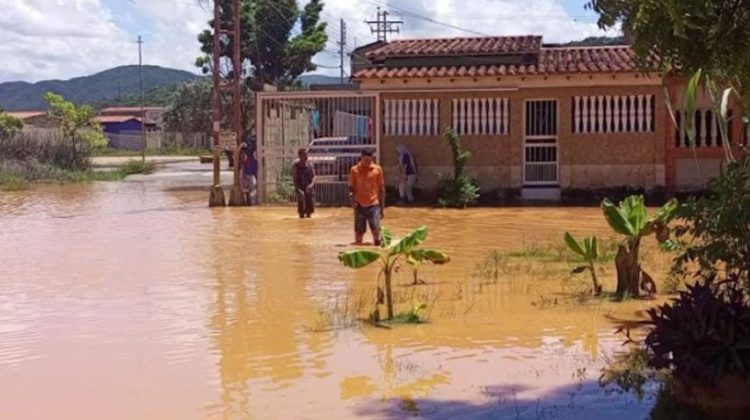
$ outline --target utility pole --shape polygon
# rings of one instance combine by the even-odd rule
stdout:
[[[338,43],[340,49],[339,53],[340,57],[340,83],[344,85],[344,78],[345,74],[344,65],[345,50],[346,44],[346,23],[342,18],[340,21],[340,40]]]
[[[388,11],[382,10],[378,6],[377,11],[377,17],[375,21],[365,21],[365,23],[370,24],[371,32],[377,35],[377,40],[380,41],[387,42],[387,35],[391,33],[399,33],[400,31],[399,25],[403,24],[403,21],[399,20],[388,21]]]
[[[142,38],[139,34],[137,42],[138,46],[139,62],[139,70],[140,92],[140,103],[141,125],[142,149],[142,162],[145,166],[146,144],[146,136],[145,125],[146,121],[145,116],[144,100],[143,85],[143,78],[142,55],[142,45],[143,43]]]
[[[212,48],[213,93],[212,101],[213,105],[212,133],[213,137],[213,184],[210,192],[209,207],[226,206],[220,175],[220,152],[224,146],[232,150],[234,158],[233,173],[233,186],[230,193],[229,206],[244,205],[244,197],[239,181],[240,173],[239,145],[242,134],[241,109],[241,49],[240,0],[231,0],[231,11],[228,2],[214,1],[213,43]],[[223,78],[221,72],[221,49],[231,42],[232,48],[232,73],[231,78]],[[222,93],[231,98],[231,110],[227,110],[223,105]],[[232,24],[231,29],[222,27],[222,17],[232,17]],[[231,124],[228,130],[223,128],[228,119]],[[226,116],[227,111],[231,112]]]

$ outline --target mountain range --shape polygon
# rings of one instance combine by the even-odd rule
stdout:
[[[139,69],[134,64],[112,68],[89,76],[78,77],[68,80],[50,80],[31,83],[21,81],[0,83],[0,108],[9,111],[46,109],[46,104],[42,96],[49,91],[60,94],[67,99],[80,104],[90,104],[96,107],[116,105],[125,106],[134,106],[139,104]],[[178,85],[204,77],[187,71],[154,66],[143,66],[144,101],[146,106],[165,106],[170,104]],[[299,81],[305,86],[312,84],[337,84],[340,78],[312,74],[300,76]]]
[[[114,102],[122,98],[137,95],[140,87],[138,66],[134,65],[116,67],[88,76],[74,78],[69,80],[50,80],[33,83],[23,82],[8,82],[0,84],[0,107],[6,110],[26,110],[45,109],[46,105],[43,98],[44,93],[49,91],[60,94],[72,102],[91,104]],[[185,71],[154,66],[143,66],[143,86],[145,92],[167,85],[175,85],[196,79],[198,75]]]

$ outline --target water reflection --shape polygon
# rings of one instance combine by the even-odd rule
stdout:
[[[326,348],[330,346],[330,334],[323,332],[312,333],[305,329],[318,312],[313,299],[316,277],[314,251],[308,242],[315,230],[311,224],[298,224],[294,232],[286,232],[277,225],[260,223],[256,214],[246,213],[239,216],[229,210],[219,210],[216,227],[219,231],[234,232],[228,240],[225,235],[219,235],[213,242],[216,300],[211,326],[219,359],[222,409],[225,419],[248,415],[262,399],[259,395],[271,392],[282,392],[306,374],[326,375]]]

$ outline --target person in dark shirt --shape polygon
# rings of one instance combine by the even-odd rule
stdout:
[[[308,153],[306,149],[302,148],[298,150],[298,159],[294,161],[292,168],[292,175],[297,197],[298,213],[300,218],[310,217],[314,211],[315,197],[315,191],[314,187],[315,175],[313,164],[308,159]]]
[[[401,144],[397,146],[397,148],[399,164],[398,163],[400,179],[399,180],[399,187],[400,201],[410,204],[414,202],[414,197],[412,191],[414,185],[416,181],[417,171],[416,161],[413,154],[411,152],[405,145]]]
[[[245,197],[246,205],[253,205],[252,195],[257,186],[257,176],[258,168],[257,161],[254,156],[254,152],[248,147],[246,143],[242,143],[240,148],[241,168],[241,185],[243,193]]]

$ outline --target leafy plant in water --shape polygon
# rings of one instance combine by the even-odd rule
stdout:
[[[488,281],[498,282],[501,270],[506,266],[507,259],[504,254],[497,250],[494,250],[487,253],[484,260],[475,266],[474,276],[483,278]]]
[[[735,374],[745,378],[750,378],[750,301],[734,275],[724,281],[716,281],[716,272],[703,277],[701,281],[689,286],[673,302],[647,310],[649,320],[642,322],[650,330],[644,341],[648,354],[648,365],[656,369],[670,369],[674,377],[711,385],[726,375]]]
[[[588,270],[591,276],[592,284],[593,288],[592,292],[595,296],[599,296],[602,290],[597,278],[594,264],[599,258],[598,242],[595,236],[584,238],[580,244],[568,231],[564,235],[564,239],[569,249],[581,257],[585,264],[577,267],[572,270],[573,274],[581,273]]]
[[[621,299],[628,295],[635,297],[639,296],[639,287],[648,282],[651,286],[651,291],[655,293],[655,285],[651,277],[640,266],[640,247],[642,238],[654,234],[660,243],[669,241],[669,232],[668,223],[674,218],[677,202],[674,198],[658,209],[654,217],[649,217],[643,196],[629,196],[616,207],[610,200],[605,198],[601,203],[605,218],[614,231],[626,237],[618,247],[618,251],[615,260],[617,275],[617,283],[616,298]]]
[[[381,249],[377,251],[364,249],[341,252],[338,256],[339,261],[344,265],[351,268],[358,269],[377,262],[380,267],[378,278],[382,275],[385,280],[385,294],[384,299],[387,306],[387,319],[391,321],[394,317],[392,287],[392,275],[400,260],[413,261],[421,263],[428,261],[435,264],[443,264],[450,261],[448,255],[438,250],[418,248],[426,239],[429,231],[425,225],[411,232],[401,239],[395,239],[387,228],[383,227],[382,234]],[[382,299],[377,299],[379,305]],[[380,288],[378,290],[380,296]]]
[[[696,268],[700,272],[708,273],[717,269],[717,263],[722,263],[724,271],[736,274],[739,279],[743,281],[746,287],[750,288],[750,210],[750,157],[744,156],[740,162],[730,164],[722,170],[721,175],[708,182],[708,195],[700,198],[691,197],[678,209],[676,217],[683,222],[674,230],[680,255],[675,260],[672,272],[678,275],[691,274]]]
[[[425,318],[427,310],[427,305],[424,303],[418,303],[413,305],[411,310],[408,312],[398,314],[394,317],[392,321],[393,323],[412,324],[416,324],[425,322]]]
[[[440,178],[438,185],[438,189],[440,193],[439,203],[443,206],[464,208],[468,205],[474,203],[479,197],[479,188],[473,180],[464,174],[465,168],[471,156],[472,153],[462,148],[460,138],[453,129],[447,128],[444,135],[451,149],[453,160],[454,172],[452,177]]]
[[[658,379],[658,371],[648,365],[648,353],[645,348],[639,346],[635,346],[628,351],[618,354],[612,359],[602,371],[599,381],[599,385],[604,388],[606,393],[613,392],[620,392],[633,393],[640,402],[646,394],[646,385]]]

